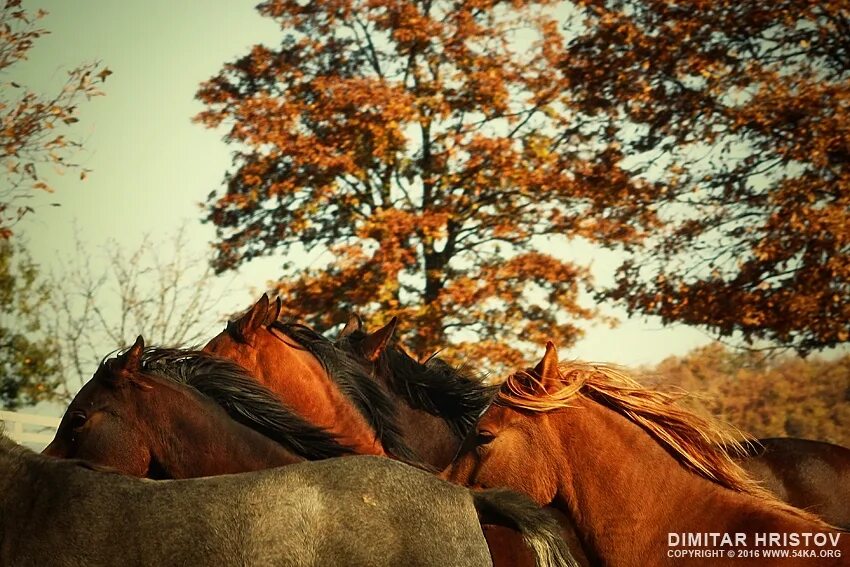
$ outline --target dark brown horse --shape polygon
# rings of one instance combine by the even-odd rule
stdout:
[[[126,353],[104,362],[67,408],[54,439],[43,452],[53,457],[82,459],[113,468],[135,476],[151,478],[186,478],[256,470],[298,462],[352,454],[352,449],[342,444],[331,434],[307,422],[281,404],[275,395],[252,379],[236,364],[201,352],[172,349],[145,348],[141,337]]]
[[[342,443],[353,448],[359,454],[391,455],[409,460],[416,458],[404,442],[397,423],[395,406],[387,394],[370,376],[370,369],[357,358],[333,345],[328,339],[304,326],[277,321],[281,307],[279,299],[272,304],[265,293],[256,304],[237,320],[229,323],[224,331],[209,341],[203,350],[220,357],[232,360],[244,368],[252,377],[272,391],[290,408],[308,421],[336,435]]]
[[[366,333],[359,317],[353,315],[338,336],[336,344],[346,350],[353,352],[371,366],[374,378],[385,387],[398,407],[399,420],[405,440],[422,460],[441,469],[445,467],[457,453],[461,443],[498,391],[498,386],[485,386],[480,377],[471,375],[462,367],[456,367],[433,355],[422,363],[410,355],[393,337],[397,321],[394,316],[385,326],[372,333]],[[499,526],[486,525],[484,529],[493,555],[494,567],[522,567],[534,565],[534,559],[525,547],[517,544],[516,538]],[[576,560],[583,565],[588,565],[567,517],[553,510],[561,522],[563,529],[562,534]]]
[[[353,353],[369,366],[371,374],[388,392],[397,408],[398,421],[404,440],[421,460],[441,470],[451,461],[463,440],[480,415],[490,403],[499,388],[484,385],[480,377],[469,375],[464,367],[455,367],[434,355],[422,363],[410,355],[393,337],[397,321],[395,317],[385,326],[372,333],[365,332],[358,317],[353,316],[343,329],[335,342],[340,348]]]
[[[586,553],[594,564],[623,566],[636,565],[738,565],[737,557],[752,557],[758,549],[761,565],[811,565],[811,558],[798,556],[798,560],[772,559],[764,555],[768,534],[796,534],[802,541],[783,546],[818,558],[817,565],[844,565],[850,549],[850,539],[815,516],[780,501],[749,478],[723,448],[737,445],[733,435],[722,426],[702,418],[678,405],[674,396],[645,388],[610,367],[571,363],[560,366],[552,342],[537,367],[513,374],[505,381],[495,402],[480,419],[458,459],[443,474],[452,481],[483,487],[506,486],[526,492],[542,505],[553,505],[573,520]],[[707,537],[702,544],[686,543],[694,534]],[[711,556],[694,554],[703,548],[713,549]],[[721,534],[714,541],[709,534]],[[804,544],[802,534],[810,535]]]
[[[188,478],[262,469],[314,459],[350,454],[353,449],[340,444],[334,436],[306,422],[292,411],[281,406],[275,394],[256,382],[238,365],[202,352],[171,349],[145,348],[140,337],[134,346],[119,357],[105,361],[69,406],[54,439],[43,453],[56,457],[81,459],[135,476],[160,479]],[[521,532],[513,536],[527,544],[541,565],[566,565],[566,549],[555,530],[557,525],[549,515],[532,508],[512,494],[494,493],[473,495],[473,504],[483,521]],[[383,469],[377,465],[365,465],[353,456],[352,470]],[[345,472],[337,472],[340,483],[346,480]],[[407,490],[403,478],[398,490]],[[342,465],[333,465],[332,469],[340,471]]]
[[[815,513],[828,522],[850,531],[850,449],[829,443],[805,439],[789,438],[766,438],[744,444],[748,455],[738,462],[753,477],[763,481],[764,487],[788,503]]]

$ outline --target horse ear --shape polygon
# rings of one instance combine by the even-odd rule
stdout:
[[[122,385],[128,382],[143,390],[150,390],[152,386],[137,379],[137,374],[141,373],[142,367],[142,363],[141,358],[145,347],[143,338],[140,334],[133,345],[125,352],[114,359],[107,361],[104,372],[98,371],[97,376],[116,386]]]
[[[355,313],[352,313],[349,318],[345,325],[339,334],[339,338],[343,338],[350,335],[356,331],[363,331],[363,326],[361,318]]]
[[[394,334],[398,321],[397,317],[393,317],[387,325],[376,331],[367,335],[361,344],[361,350],[364,356],[372,362],[376,361]]]
[[[142,335],[139,335],[133,345],[124,353],[118,357],[118,370],[129,372],[136,372],[141,370],[141,356],[145,347]]]
[[[282,299],[278,295],[270,306],[267,315],[266,320],[263,322],[268,325],[273,323],[278,320],[282,309]]]
[[[233,323],[233,328],[238,334],[240,338],[246,340],[258,329],[266,322],[269,312],[269,308],[270,304],[268,296],[265,292],[253,307]]]
[[[546,345],[546,351],[543,357],[533,370],[541,377],[541,383],[545,385],[551,382],[556,382],[560,380],[560,373],[558,369],[558,359],[556,350],[552,341],[548,341]]]

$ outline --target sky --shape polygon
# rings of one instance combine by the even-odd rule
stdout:
[[[210,191],[219,188],[230,163],[230,148],[223,143],[220,133],[192,123],[191,119],[202,107],[194,98],[198,85],[257,43],[276,44],[281,36],[275,23],[254,11],[257,0],[151,0],[144,2],[116,2],[112,0],[24,0],[28,9],[44,8],[49,14],[42,23],[52,33],[36,43],[27,62],[16,67],[13,78],[37,90],[59,85],[65,72],[82,62],[98,60],[114,72],[103,86],[106,96],[83,103],[78,126],[72,133],[84,140],[85,151],[74,157],[93,172],[82,182],[75,173],[51,179],[55,193],[37,197],[38,210],[18,226],[18,234],[27,241],[34,259],[47,269],[75,259],[74,232],[94,250],[111,238],[130,248],[139,245],[145,235],[168,235],[186,224],[193,254],[205,255],[215,234],[211,226],[201,224],[201,204]],[[663,327],[657,319],[639,318],[627,321],[619,310],[604,308],[604,312],[624,319],[615,330],[602,325],[588,326],[586,336],[560,356],[636,366],[654,364],[671,355],[680,355],[711,340],[704,332],[683,326]],[[210,307],[209,338],[218,333],[224,316],[251,304],[269,281],[276,279],[280,257],[257,260],[217,280],[223,299]],[[598,278],[608,278],[619,259],[615,254],[595,250],[580,242],[551,251],[584,262],[592,261]]]

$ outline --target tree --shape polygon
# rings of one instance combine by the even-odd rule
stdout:
[[[22,248],[16,248],[8,241],[0,241],[0,408],[15,409],[22,405],[31,405],[41,400],[52,399],[58,384],[56,373],[57,367],[58,343],[51,338],[34,338],[42,328],[42,306],[50,290],[45,279],[39,275],[38,268]]]
[[[101,360],[111,352],[130,345],[140,333],[150,345],[186,347],[199,345],[212,324],[219,322],[220,318],[214,309],[218,293],[208,261],[203,255],[194,255],[190,248],[184,227],[159,242],[147,237],[136,248],[126,249],[113,240],[102,247],[102,254],[93,256],[89,246],[77,239],[77,262],[65,265],[50,275],[51,287],[55,290],[48,305],[50,318],[45,318],[47,331],[57,341],[59,380],[56,386],[57,396],[68,402],[93,374]]]
[[[813,358],[805,360],[790,356],[766,357],[757,353],[730,350],[717,343],[693,350],[684,357],[670,357],[657,366],[653,373],[664,382],[675,384],[699,396],[699,403],[712,414],[719,416],[757,438],[772,437],[797,437],[822,440],[850,447],[850,357],[846,356],[831,360]]]
[[[646,254],[630,258],[619,270],[616,285],[601,296],[621,301],[631,313],[658,315],[666,322],[681,322],[705,327],[720,336],[739,335],[749,342],[764,340],[805,353],[850,341],[850,25],[850,13],[845,0],[763,2],[755,0],[675,2],[660,0],[584,0],[573,24],[578,33],[567,45],[559,65],[573,107],[586,131],[595,130],[598,147],[605,151],[612,146],[630,158],[618,164],[630,178],[657,180],[653,206],[664,223]],[[612,190],[623,182],[600,180]]]
[[[32,209],[26,202],[33,190],[52,191],[42,171],[44,165],[51,165],[61,170],[78,170],[83,179],[88,171],[77,163],[69,161],[74,152],[82,147],[81,142],[69,137],[65,132],[66,128],[78,121],[78,104],[82,100],[103,94],[97,87],[112,72],[98,63],[81,64],[70,71],[64,85],[54,94],[40,94],[13,80],[2,81],[0,92],[0,161],[7,173],[0,183],[0,240],[11,237],[13,225]],[[0,72],[8,74],[14,65],[26,59],[28,53],[38,39],[49,32],[37,24],[48,13],[40,9],[33,15],[21,7],[21,0],[7,0],[0,11]]]
[[[218,228],[216,270],[233,269],[256,256],[281,254],[286,260],[278,290],[285,298],[287,313],[321,329],[344,321],[348,310],[359,310],[372,326],[400,314],[407,345],[424,355],[450,344],[474,359],[519,364],[524,340],[538,346],[549,338],[568,346],[580,335],[575,320],[592,317],[595,311],[579,305],[579,291],[591,281],[587,268],[537,250],[542,238],[584,238],[608,246],[635,244],[656,221],[652,210],[640,208],[650,184],[629,177],[616,165],[623,156],[613,149],[593,161],[585,160],[585,135],[574,127],[559,78],[551,71],[562,56],[564,41],[552,3],[327,0],[307,3],[271,0],[261,3],[258,11],[280,23],[284,38],[277,48],[258,46],[203,84],[197,95],[207,106],[195,119],[209,127],[227,126],[225,141],[238,146],[223,192],[210,194],[206,219]],[[326,252],[329,265],[307,269],[290,259],[301,249]]]

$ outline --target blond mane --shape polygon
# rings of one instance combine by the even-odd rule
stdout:
[[[748,455],[743,443],[755,440],[731,426],[714,419],[703,417],[677,403],[689,394],[682,390],[675,392],[647,388],[626,374],[625,370],[612,365],[573,361],[559,364],[560,387],[546,389],[534,371],[522,371],[512,374],[504,383],[496,399],[498,404],[534,412],[546,412],[566,408],[579,396],[599,403],[619,413],[643,428],[658,442],[665,447],[687,468],[705,478],[730,489],[756,497],[771,506],[818,523],[825,528],[831,527],[814,514],[796,508],[780,500],[754,480],[734,461],[733,457]]]

